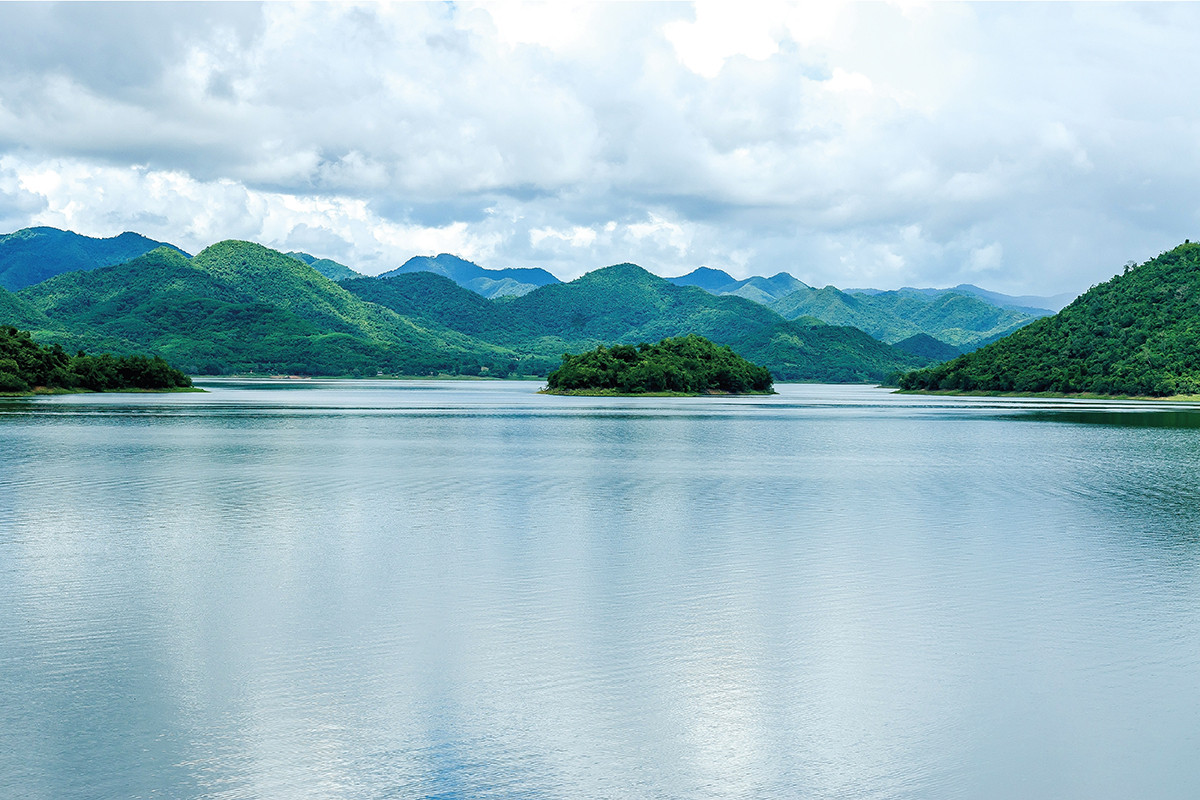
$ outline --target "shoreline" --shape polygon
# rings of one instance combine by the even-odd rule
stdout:
[[[36,387],[32,390],[27,392],[0,392],[0,398],[22,398],[82,394],[157,394],[180,393],[206,393],[206,390],[194,386],[164,389],[129,388],[99,391],[87,389],[55,389],[43,387]]]
[[[1043,398],[1050,399],[1109,400],[1171,402],[1200,402],[1200,395],[1143,396],[1129,395],[1111,395],[1091,393],[1027,392],[944,390],[913,390],[893,389],[892,394],[959,397]]]

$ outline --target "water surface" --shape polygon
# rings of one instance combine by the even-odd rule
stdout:
[[[905,397],[866,387],[782,385],[774,398],[580,398],[537,396],[531,383],[211,381],[207,395],[81,395],[0,402],[0,797],[336,798],[1200,797],[1200,409],[1175,404]]]

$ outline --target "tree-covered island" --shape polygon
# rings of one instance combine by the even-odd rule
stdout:
[[[767,369],[752,363],[734,353],[728,346],[720,346],[701,336],[691,335],[665,339],[655,344],[601,346],[578,355],[563,354],[561,366],[549,374],[544,393],[570,395],[639,395],[650,394],[683,395],[740,394],[773,394],[772,377]]]
[[[192,389],[192,378],[171,366],[160,357],[137,355],[114,357],[108,354],[94,356],[80,352],[73,356],[69,355],[58,345],[44,347],[33,341],[29,333],[10,326],[0,326],[0,395],[22,395],[32,393],[54,393],[88,391],[178,391]]]

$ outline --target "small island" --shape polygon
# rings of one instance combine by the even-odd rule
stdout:
[[[93,356],[80,352],[71,357],[58,344],[46,348],[33,341],[30,333],[10,326],[0,326],[0,396],[20,396],[32,394],[58,394],[75,392],[148,391],[200,391],[193,388],[191,378],[157,356],[151,358],[141,355],[115,357],[108,354]]]
[[[689,396],[743,394],[773,394],[773,380],[768,370],[737,355],[727,346],[720,346],[703,337],[692,335],[664,339],[656,344],[600,346],[593,350],[576,355],[564,354],[559,368],[549,374],[546,387],[541,393],[564,395],[606,396],[654,395],[663,396]]]

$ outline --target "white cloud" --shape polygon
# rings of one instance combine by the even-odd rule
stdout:
[[[413,254],[447,250],[497,266],[542,265],[567,278],[604,264],[632,259],[665,274],[708,264],[742,275],[790,270],[809,283],[949,284],[980,273],[1002,292],[1043,293],[1080,289],[1187,237],[1196,238],[1200,87],[1185,79],[1200,70],[1200,55],[1186,38],[1200,20],[1200,6],[1116,4],[856,4],[766,2],[750,4],[318,4],[212,5],[0,4],[0,225],[57,224],[92,233],[133,229],[195,249],[228,235],[317,248],[375,272]]]
[[[499,242],[497,234],[476,230],[461,221],[439,226],[405,224],[384,220],[370,211],[366,200],[345,197],[309,196],[254,190],[227,179],[201,183],[183,173],[148,170],[140,167],[106,167],[66,159],[29,164],[11,156],[0,157],[0,191],[7,193],[17,187],[40,206],[26,224],[60,227],[93,236],[112,236],[130,228],[195,252],[214,242],[226,239],[246,239],[284,250],[316,250],[315,254],[346,260],[360,270],[373,274],[393,268],[414,254],[457,253],[469,258],[488,260]]]
[[[706,78],[714,78],[729,58],[739,55],[760,61],[778,52],[780,38],[785,24],[786,4],[766,1],[744,4],[736,4],[714,0],[699,0],[694,3],[696,18],[692,21],[676,21],[664,26],[664,33],[673,46],[680,61],[689,69]]]

